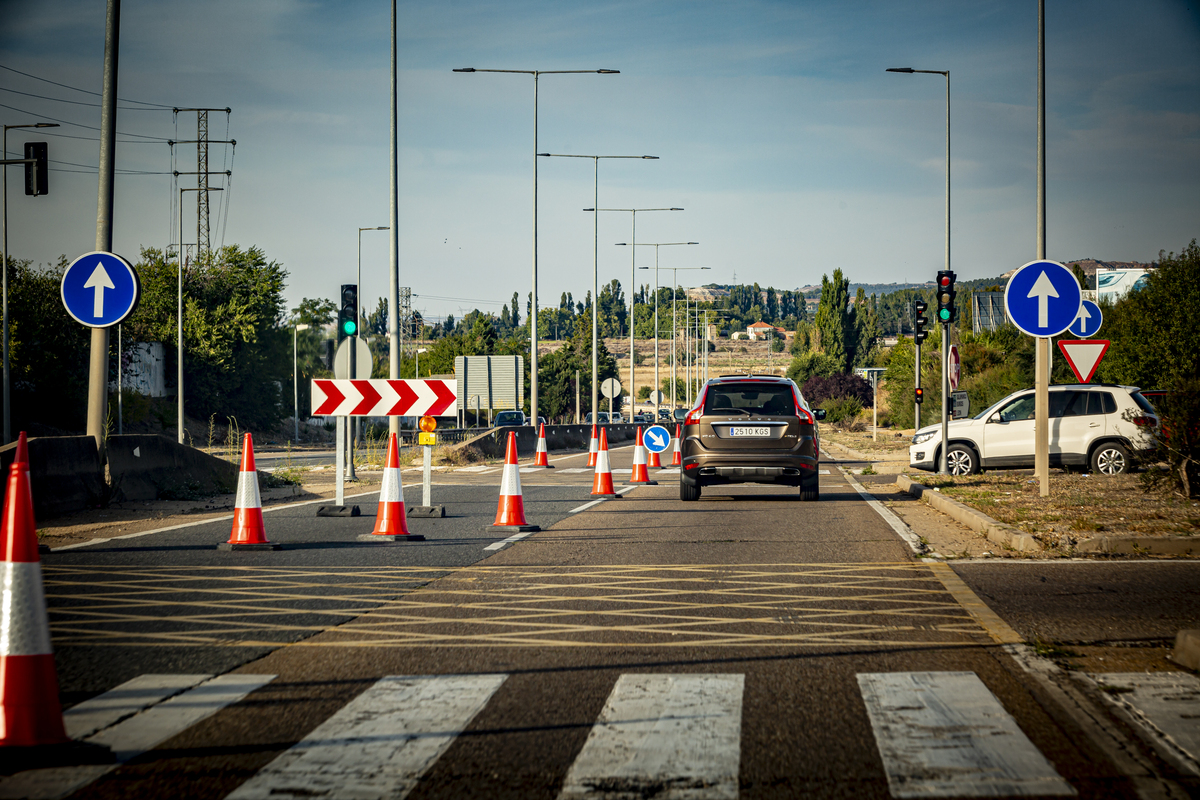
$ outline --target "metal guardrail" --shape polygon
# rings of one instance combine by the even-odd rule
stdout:
[[[492,429],[480,427],[480,428],[438,429],[436,432],[438,444],[455,444],[463,442]],[[400,434],[400,446],[413,446],[417,444],[419,431],[413,430],[402,430]]]

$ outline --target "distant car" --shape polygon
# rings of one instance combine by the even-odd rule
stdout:
[[[539,426],[547,424],[546,423],[546,419],[542,416],[539,415],[537,419],[538,419],[538,424]]]
[[[686,409],[678,408],[673,410],[673,417],[676,422],[680,423],[684,422],[688,412]]]
[[[816,422],[824,418],[824,410],[811,408],[794,382],[786,377],[750,376],[726,376],[709,380],[701,390],[695,406],[687,413],[683,428],[680,496],[683,501],[698,501],[704,486],[749,483],[771,484],[799,488],[799,500],[811,501],[819,500],[819,434]]]
[[[527,424],[527,419],[523,411],[513,410],[498,412],[493,420],[493,427],[518,426],[523,426]]]
[[[610,424],[610,417],[608,412],[598,412],[595,416],[595,422],[593,423],[593,412],[588,412],[584,418],[584,424]]]
[[[658,419],[659,421],[668,422],[675,420],[670,410],[661,408],[657,410]]]
[[[1105,384],[1049,386],[1049,464],[1069,469],[1089,469],[1095,473],[1110,475],[1131,471],[1137,460],[1149,458],[1155,451],[1160,419],[1149,401],[1134,387]],[[948,471],[953,475],[969,475],[985,469],[1034,467],[1035,446],[1034,429],[1035,391],[1027,389],[1015,392],[971,418],[949,421]],[[941,427],[926,426],[915,433],[910,448],[910,467],[936,471],[940,459]]]
[[[647,411],[634,416],[633,422],[637,424],[652,424],[654,421],[653,415]]]

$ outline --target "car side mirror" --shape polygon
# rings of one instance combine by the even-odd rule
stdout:
[[[821,408],[813,410],[814,418],[819,421],[823,421],[826,416],[826,410]]]
[[[999,412],[995,412],[987,421],[989,423],[998,423],[1002,422]]]

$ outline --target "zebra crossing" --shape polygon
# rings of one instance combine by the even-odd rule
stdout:
[[[742,712],[745,674],[639,672],[620,674],[558,791],[559,800],[589,800],[607,797],[738,798],[743,725]],[[890,794],[895,798],[1072,796],[1077,793],[1033,743],[975,672],[857,673],[863,712],[869,721]],[[380,679],[228,795],[229,800],[283,799],[309,797],[404,798],[482,711],[508,678],[508,674],[390,675]],[[232,674],[221,675],[143,675],[66,711],[67,731],[76,739],[111,747],[118,763],[29,770],[0,780],[0,797],[54,798],[66,796],[273,681],[276,675]],[[1180,674],[1172,687],[1186,680],[1189,692],[1200,686],[1195,676]],[[1146,702],[1140,713],[1155,715],[1154,703]]]

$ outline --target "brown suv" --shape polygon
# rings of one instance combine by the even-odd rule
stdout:
[[[810,409],[795,383],[789,379],[766,375],[729,375],[707,381],[694,407],[686,414],[682,434],[682,468],[680,474],[680,500],[691,501],[699,499],[703,486],[739,483],[761,483],[800,487],[801,500],[819,500],[819,441],[816,421],[825,418],[824,409]]]

